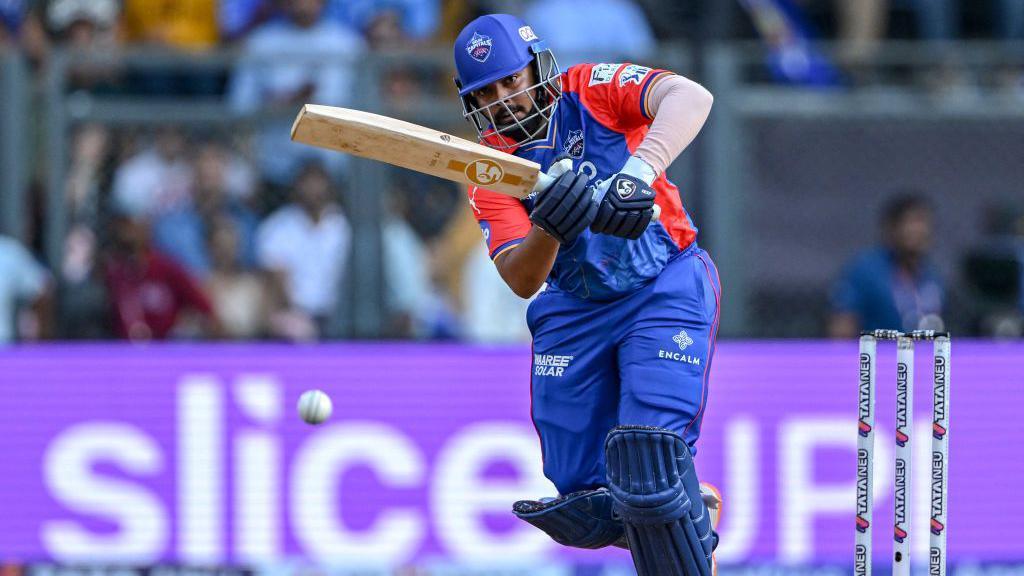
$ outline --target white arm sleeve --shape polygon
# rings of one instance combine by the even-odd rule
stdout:
[[[696,137],[709,115],[713,100],[712,95],[702,86],[684,77],[676,75],[669,75],[655,82],[649,98],[649,106],[654,118],[648,133],[638,147],[634,154],[652,166],[657,174],[661,174]]]

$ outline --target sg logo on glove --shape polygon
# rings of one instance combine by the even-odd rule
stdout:
[[[630,239],[638,239],[656,215],[654,199],[655,195],[653,188],[644,181],[630,174],[618,173],[608,180],[595,184],[596,195],[601,198],[599,211],[590,227],[592,232]]]
[[[619,179],[616,183],[616,192],[619,197],[624,200],[628,199],[633,196],[637,187],[635,182],[623,179]]]

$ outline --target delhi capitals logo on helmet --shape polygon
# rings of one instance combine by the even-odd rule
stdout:
[[[491,52],[492,44],[492,39],[488,36],[475,32],[466,46],[467,53],[475,60],[482,63],[486,61]]]
[[[581,158],[584,151],[584,137],[582,129],[578,129],[569,131],[566,141],[563,147],[564,152],[573,158]]]

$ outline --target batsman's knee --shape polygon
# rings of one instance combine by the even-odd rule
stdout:
[[[708,576],[712,574],[713,554],[718,538],[713,529],[710,514],[702,498],[700,486],[689,449],[683,439],[674,432],[659,428],[632,426],[621,426],[612,430],[606,441],[606,461],[609,491],[613,501],[613,512],[622,519],[627,539],[639,576]]]
[[[561,545],[591,549],[601,548],[611,545],[626,547],[622,522],[612,517],[612,499],[606,489],[600,488],[595,490],[584,490],[549,500],[535,501],[527,500],[515,502],[513,509],[515,515],[545,532]]]

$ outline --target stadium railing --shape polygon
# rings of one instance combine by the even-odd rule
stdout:
[[[20,239],[25,233],[26,179],[31,157],[24,140],[26,134],[28,89],[31,84],[27,63],[18,52],[0,50],[0,233]]]

